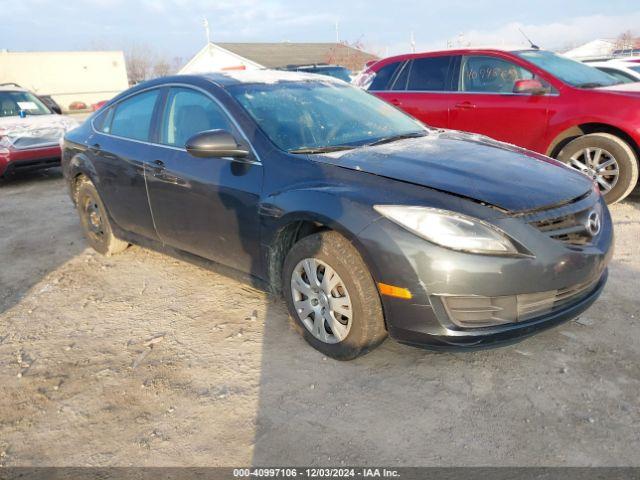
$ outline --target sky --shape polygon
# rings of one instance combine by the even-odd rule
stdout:
[[[330,42],[336,40],[336,21],[338,25],[338,37],[341,41],[358,42],[368,50],[382,56],[410,51],[412,31],[417,51],[445,48],[448,42],[475,45],[525,45],[520,29],[542,48],[561,49],[597,38],[614,38],[628,29],[640,36],[640,3],[636,0],[482,0],[471,1],[447,0],[430,1],[378,0],[141,0],[0,0],[3,21],[0,30],[0,48],[12,51],[89,50],[129,49],[138,46],[149,48],[166,58],[182,57],[187,60],[205,44],[204,16],[209,20],[212,42]]]

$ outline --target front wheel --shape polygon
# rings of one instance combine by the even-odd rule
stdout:
[[[638,162],[635,152],[625,141],[613,135],[605,133],[595,133],[579,137],[568,143],[559,153],[556,159],[582,172],[597,183],[607,203],[612,204],[622,200],[631,193],[638,180]]]
[[[330,357],[341,360],[350,360],[372,349],[385,339],[386,334],[380,298],[370,273],[360,255],[350,242],[336,232],[326,231],[306,237],[294,245],[286,257],[283,270],[283,290],[290,314],[296,328],[313,347]]]

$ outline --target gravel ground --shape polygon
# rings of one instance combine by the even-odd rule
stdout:
[[[333,362],[310,348],[289,326],[283,304],[222,271],[211,271],[136,246],[109,259],[88,250],[58,170],[0,182],[0,466],[135,466],[336,465],[640,465],[640,322],[640,197],[611,208],[616,224],[616,251],[603,297],[582,318],[513,346],[474,353],[432,353],[387,341],[371,354],[349,363]]]

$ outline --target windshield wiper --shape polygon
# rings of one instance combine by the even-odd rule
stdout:
[[[393,142],[405,139],[414,138],[425,136],[429,133],[422,131],[420,132],[416,132],[404,134],[395,135],[379,139],[374,142],[367,144],[367,146],[374,146]]]
[[[597,82],[589,82],[585,83],[579,84],[576,86],[579,88],[595,88],[605,86],[604,84]]]
[[[349,150],[355,148],[354,146],[339,145],[337,146],[311,147],[302,147],[297,149],[289,150],[288,153],[299,154],[313,154],[328,153],[338,151]]]

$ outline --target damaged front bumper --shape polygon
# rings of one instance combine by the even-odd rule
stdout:
[[[605,286],[608,274],[606,269],[590,291],[576,300],[559,308],[537,317],[522,322],[508,323],[497,326],[476,328],[460,328],[456,329],[444,327],[440,330],[424,332],[420,325],[402,322],[390,323],[388,328],[390,336],[398,341],[409,345],[422,347],[435,350],[460,351],[497,347],[512,344],[545,330],[549,329],[576,318],[589,308],[601,294]],[[396,311],[396,315],[402,315],[406,318],[420,319],[424,321],[434,314],[433,310],[426,306],[413,305],[402,313],[403,306],[397,306],[391,309]]]
[[[55,167],[60,165],[61,159],[61,149],[58,143],[53,145],[43,146],[37,148],[16,150],[14,149],[0,149],[0,176],[7,175],[18,172],[32,170]]]
[[[28,116],[24,118],[6,117],[0,123],[0,176],[19,171],[47,168],[60,165],[61,151],[60,143],[66,132],[78,126],[78,122],[73,119],[57,115],[44,115],[42,116]]]
[[[378,219],[358,234],[358,238],[375,281],[404,288],[411,292],[410,300],[381,295],[386,324],[390,336],[401,342],[428,348],[449,350],[483,348],[514,342],[579,316],[598,298],[606,283],[607,267],[613,253],[613,228],[611,218],[601,198],[595,195],[571,206],[554,209],[550,214],[555,215],[560,211],[598,209],[602,214],[602,227],[599,233],[583,245],[574,245],[550,237],[548,232],[540,231],[530,219],[506,215],[492,219],[501,229],[513,235],[532,252],[532,256],[502,256],[481,255],[450,250],[424,240],[385,218]]]

